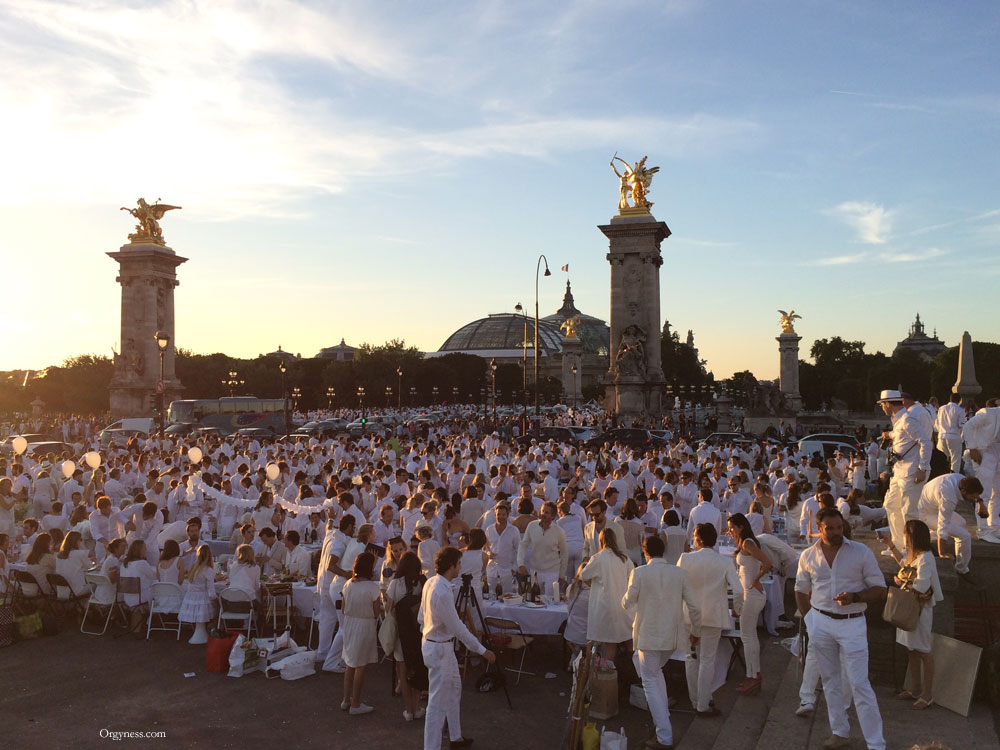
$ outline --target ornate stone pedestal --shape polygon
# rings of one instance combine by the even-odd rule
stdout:
[[[960,342],[958,372],[957,379],[951,392],[961,395],[963,405],[967,405],[970,400],[983,391],[976,378],[971,335],[965,331]]]
[[[120,354],[115,355],[114,372],[110,386],[110,408],[113,418],[151,416],[160,369],[160,356],[154,335],[159,331],[166,332],[170,338],[164,357],[163,372],[165,404],[180,396],[184,388],[174,373],[175,352],[174,343],[174,289],[177,285],[176,268],[188,259],[179,256],[170,248],[160,244],[139,242],[123,245],[118,252],[106,253],[120,264],[118,280],[122,288]]]
[[[610,327],[611,331],[610,366],[605,379],[605,407],[624,419],[659,417],[663,409],[662,399],[666,382],[661,366],[659,268],[663,264],[659,244],[671,234],[665,222],[658,221],[647,212],[637,215],[615,216],[610,224],[598,227],[610,239],[607,257],[611,267],[611,285]]]
[[[802,410],[802,398],[799,392],[799,363],[798,359],[800,336],[793,332],[785,332],[775,339],[779,344],[780,368],[780,390],[784,397],[787,408],[796,413]]]
[[[577,338],[568,338],[563,339],[562,350],[561,372],[562,386],[562,400],[565,405],[579,405],[583,403],[582,388],[583,364],[582,360],[583,350],[583,343]],[[576,368],[575,374],[573,370],[574,364]]]

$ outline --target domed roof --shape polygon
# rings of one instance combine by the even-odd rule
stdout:
[[[356,348],[346,344],[343,337],[339,345],[323,348],[316,356],[316,358],[329,359],[334,359],[340,361],[348,361],[353,360]]]
[[[509,313],[500,313],[476,320],[455,331],[439,348],[438,352],[465,352],[515,350],[521,352],[525,330],[525,319],[520,315]],[[539,321],[539,347],[543,355],[557,352],[561,350],[562,333],[556,325],[543,321]],[[528,342],[533,342],[534,330],[534,320],[530,317],[527,321]]]
[[[576,334],[583,344],[584,352],[608,356],[610,345],[610,328],[603,320],[580,312],[575,306],[570,284],[567,279],[566,290],[562,306],[555,314],[547,316],[541,320],[558,327],[567,319],[579,314],[581,322]]]

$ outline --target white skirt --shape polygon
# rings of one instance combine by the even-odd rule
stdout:
[[[933,614],[933,606],[925,605],[922,610],[915,630],[911,631],[897,630],[897,642],[909,650],[924,653],[931,653]]]

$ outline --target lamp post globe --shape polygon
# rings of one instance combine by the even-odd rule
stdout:
[[[161,331],[157,331],[154,336],[159,356],[159,376],[154,400],[157,414],[157,426],[160,433],[162,434],[164,427],[164,406],[165,402],[164,387],[164,361],[165,355],[170,343],[170,336],[167,332]]]

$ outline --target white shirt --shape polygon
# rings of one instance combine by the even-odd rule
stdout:
[[[711,502],[701,501],[692,509],[689,515],[687,530],[688,542],[692,541],[695,527],[699,524],[704,523],[710,523],[715,527],[717,532],[721,530],[722,519],[720,510],[714,506]]]
[[[311,574],[311,553],[300,545],[296,545],[296,547],[288,553],[284,564],[288,568],[290,575],[297,575],[305,578]]]
[[[959,404],[950,402],[939,408],[936,421],[935,427],[939,435],[947,437],[960,437],[962,428],[966,421],[965,411]]]
[[[863,544],[845,539],[837,552],[832,567],[828,564],[819,540],[804,550],[800,557],[794,590],[799,593],[811,594],[811,607],[833,614],[851,614],[864,612],[868,605],[863,602],[840,605],[833,600],[838,594],[859,592],[874,587],[885,587],[886,583],[872,551]]]
[[[457,638],[476,654],[484,654],[486,649],[460,620],[455,605],[455,592],[451,582],[443,576],[436,575],[428,579],[421,594],[421,604],[417,619],[421,625],[424,640],[441,643]]]
[[[937,518],[936,532],[939,539],[947,539],[951,538],[949,530],[958,502],[962,497],[958,484],[964,475],[953,473],[940,476],[927,482],[922,489],[918,507],[921,517],[929,518],[933,513]]]
[[[521,535],[517,528],[508,523],[502,532],[498,531],[495,523],[486,527],[485,531],[490,547],[490,551],[495,555],[495,559],[491,560],[490,565],[505,570],[513,569],[516,565]]]

